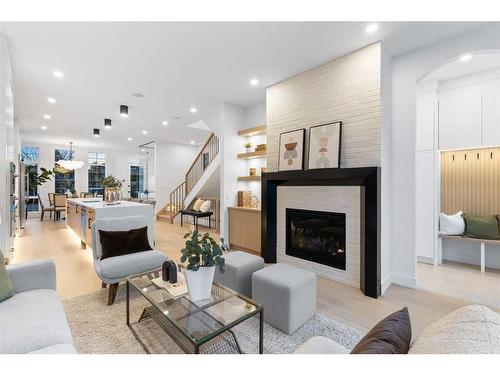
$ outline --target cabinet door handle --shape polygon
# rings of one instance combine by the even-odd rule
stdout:
[[[88,229],[91,229],[91,224],[92,218],[89,218],[88,221]]]

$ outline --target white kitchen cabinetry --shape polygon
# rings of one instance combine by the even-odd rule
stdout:
[[[435,189],[436,185],[435,160],[435,151],[422,151],[416,153],[415,188],[415,201],[416,219],[415,238],[416,254],[419,260],[426,261],[432,263],[434,259],[436,217],[435,210]]]
[[[481,111],[481,93],[472,93],[461,95],[448,95],[439,99],[439,150],[473,148],[482,146]]]

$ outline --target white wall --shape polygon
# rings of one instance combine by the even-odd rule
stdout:
[[[482,28],[474,30],[395,58],[392,62],[391,90],[392,124],[392,269],[392,281],[398,284],[412,287],[416,287],[415,221],[415,160],[416,116],[416,83],[429,73],[448,62],[458,58],[462,54],[468,52],[495,49],[500,49],[500,25],[489,25]]]
[[[184,181],[186,172],[194,160],[198,152],[198,146],[193,146],[161,142],[156,142],[155,169],[155,181],[156,185],[155,196],[157,201],[155,211],[157,212],[163,208],[169,201],[171,192]]]
[[[18,144],[17,136],[18,132],[14,123],[14,111],[12,89],[13,84],[7,40],[3,34],[0,34],[0,254],[8,255],[12,245],[9,232],[10,222],[10,201],[9,170],[9,162],[17,162],[17,149],[16,144]]]
[[[225,103],[222,110],[220,132],[219,136],[220,140],[221,166],[220,170],[221,176],[221,187],[220,191],[221,207],[221,216],[220,221],[221,237],[227,239],[229,234],[228,225],[228,207],[237,205],[237,191],[243,190],[245,184],[237,181],[237,176],[243,176],[246,172],[245,164],[236,158],[237,154],[242,152],[242,143],[243,139],[236,134],[244,122],[245,109],[243,107],[229,103]]]

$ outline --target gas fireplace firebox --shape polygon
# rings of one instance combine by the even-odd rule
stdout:
[[[343,270],[346,268],[346,217],[345,213],[339,213],[286,208],[286,247],[285,251],[287,255],[296,257],[337,268]]]

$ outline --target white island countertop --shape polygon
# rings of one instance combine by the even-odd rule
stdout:
[[[152,206],[149,204],[130,201],[118,201],[118,204],[108,204],[103,202],[102,198],[68,198],[67,201],[71,203],[79,205],[85,207],[98,210],[103,209],[117,208],[124,207],[133,207]]]

